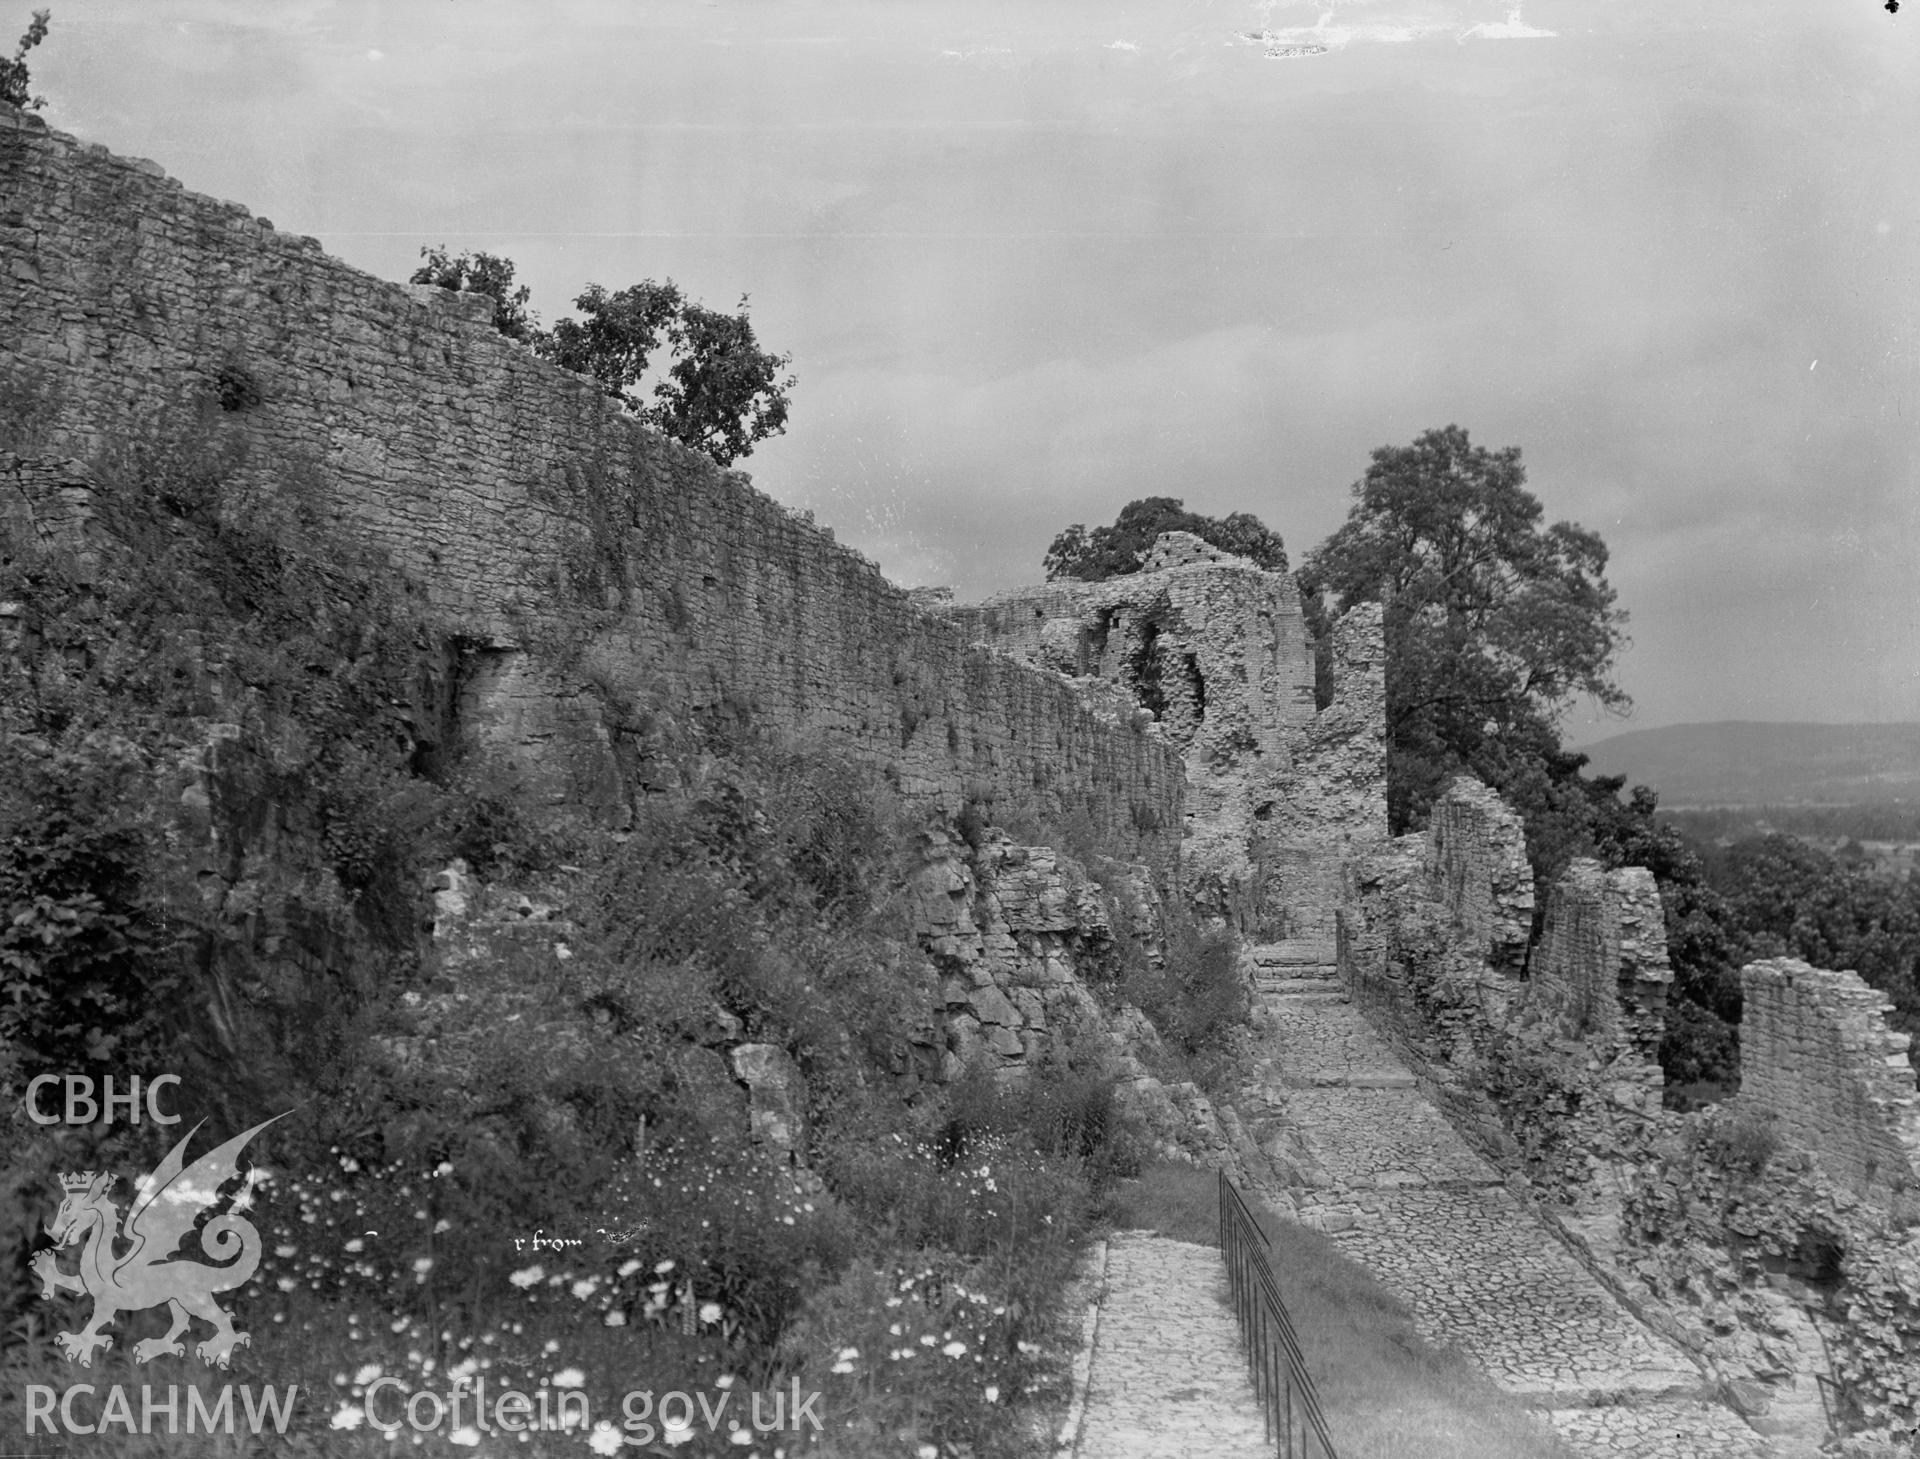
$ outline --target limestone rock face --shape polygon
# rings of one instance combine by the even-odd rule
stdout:
[[[923,837],[923,865],[912,881],[916,935],[939,970],[946,1035],[945,1078],[980,1060],[1002,1077],[1017,1078],[1053,1052],[1064,1052],[1076,1038],[1106,1040],[1114,1054],[1128,1053],[1127,1034],[1105,1015],[1081,976],[1114,952],[1115,931],[1102,890],[1077,863],[1052,848],[1016,846],[992,829],[977,850],[938,830]],[[1122,936],[1160,939],[1160,904],[1146,868],[1117,866],[1104,873],[1122,892]]]
[[[771,1044],[751,1043],[736,1046],[729,1055],[734,1074],[749,1090],[749,1123],[753,1140],[797,1161],[805,1161],[807,1086],[799,1068],[785,1050]]]

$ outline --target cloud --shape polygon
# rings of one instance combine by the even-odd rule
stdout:
[[[1516,7],[1507,12],[1505,20],[1495,23],[1482,23],[1474,25],[1461,33],[1459,38],[1463,41],[1469,39],[1488,39],[1495,40],[1553,38],[1558,33],[1529,26],[1522,21],[1520,8]]]

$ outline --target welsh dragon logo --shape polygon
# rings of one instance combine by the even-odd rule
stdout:
[[[41,1279],[43,1300],[62,1290],[87,1293],[95,1300],[91,1318],[79,1333],[60,1332],[56,1341],[68,1358],[90,1368],[95,1351],[110,1349],[115,1339],[103,1331],[118,1315],[167,1303],[173,1320],[166,1335],[134,1343],[133,1357],[143,1363],[163,1354],[183,1356],[182,1338],[194,1316],[214,1325],[214,1334],[195,1348],[202,1361],[226,1369],[232,1350],[251,1341],[214,1301],[214,1294],[241,1287],[260,1265],[261,1241],[255,1226],[236,1213],[247,1208],[255,1180],[252,1167],[226,1213],[210,1217],[200,1231],[201,1249],[224,1266],[174,1258],[175,1250],[202,1214],[219,1204],[219,1188],[239,1175],[237,1157],[242,1148],[273,1120],[268,1119],[185,1166],[185,1149],[201,1125],[196,1124],[150,1175],[139,1182],[123,1228],[120,1209],[111,1198],[114,1175],[89,1171],[60,1177],[65,1196],[46,1232],[56,1244],[33,1258],[32,1270]],[[76,1274],[58,1270],[59,1252],[84,1241]]]

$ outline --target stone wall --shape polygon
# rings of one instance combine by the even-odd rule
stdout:
[[[1551,889],[1541,940],[1528,954],[1534,895],[1521,820],[1488,787],[1462,776],[1435,802],[1427,833],[1403,836],[1357,865],[1353,896],[1341,915],[1338,956],[1341,978],[1455,1122],[1485,1150],[1573,1193],[1589,1182],[1593,1155],[1631,1147],[1660,1113],[1663,1078],[1657,1059],[1670,974],[1665,945],[1664,914],[1650,874],[1640,867],[1609,872],[1590,861],[1576,861]]]
[[[1909,1036],[1887,1027],[1888,999],[1853,972],[1822,969],[1789,957],[1752,963],[1742,968],[1741,1079],[1739,1102],[1771,1112],[1783,1137],[1814,1156],[1828,1176],[1875,1204],[1920,1218],[1920,1103],[1909,1058]]]
[[[1334,632],[1334,703],[1315,712],[1313,648],[1293,581],[1180,531],[1161,535],[1137,573],[1093,583],[1064,581],[1003,593],[981,604],[942,607],[965,636],[1064,676],[1091,697],[1110,696],[1152,720],[1184,757],[1187,786],[1185,831],[1189,894],[1198,906],[1264,938],[1332,938],[1345,859],[1385,838],[1384,654],[1378,610],[1369,605],[1347,616]]]
[[[1592,860],[1576,859],[1551,889],[1540,940],[1530,959],[1526,1006],[1551,1021],[1562,1035],[1581,1040],[1608,1070],[1615,1103],[1637,1102],[1648,1114],[1660,1109],[1664,1079],[1658,1060],[1671,977],[1663,908],[1652,873],[1640,867],[1607,870]]]
[[[171,450],[210,442],[244,454],[240,474],[259,487],[313,492],[336,520],[363,531],[446,617],[462,671],[455,699],[469,733],[527,765],[555,802],[600,804],[617,818],[622,787],[646,781],[647,736],[663,722],[755,723],[820,737],[885,768],[907,794],[955,812],[972,791],[1027,797],[1087,818],[1115,852],[1174,876],[1186,791],[1177,748],[1083,699],[1058,677],[973,647],[957,626],[919,608],[865,559],[698,454],[634,423],[587,379],[555,368],[491,329],[486,298],[382,282],[325,255],[314,240],[281,233],[245,208],[188,192],[149,161],[116,157],[0,105],[0,427],[0,447],[34,460],[86,459],[130,438]]]

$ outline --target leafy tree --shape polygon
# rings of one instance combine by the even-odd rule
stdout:
[[[1151,497],[1133,501],[1123,508],[1114,524],[1089,530],[1082,524],[1073,524],[1055,537],[1044,559],[1046,578],[1097,581],[1138,572],[1147,553],[1161,532],[1188,531],[1222,550],[1242,556],[1271,571],[1284,572],[1289,567],[1282,539],[1250,513],[1235,513],[1220,519],[1185,510],[1182,499]]]
[[[45,97],[31,97],[29,72],[25,59],[27,53],[45,39],[50,21],[50,10],[40,9],[32,12],[29,26],[21,38],[11,59],[0,57],[0,101],[22,109],[37,110],[45,105]]]
[[[409,283],[434,285],[451,290],[485,294],[495,301],[493,324],[504,336],[529,344],[539,336],[538,320],[526,306],[531,293],[527,286],[513,287],[515,265],[510,259],[482,252],[451,256],[443,245],[420,249],[425,262],[410,276]]]
[[[1309,555],[1299,577],[1322,623],[1329,599],[1342,611],[1361,601],[1380,601],[1386,608],[1390,819],[1396,831],[1417,827],[1451,774],[1466,768],[1501,790],[1530,790],[1541,811],[1583,816],[1582,793],[1565,782],[1578,768],[1550,759],[1561,752],[1554,722],[1559,712],[1582,693],[1617,711],[1631,702],[1611,677],[1613,659],[1625,642],[1624,617],[1604,576],[1608,553],[1599,536],[1567,521],[1544,525],[1541,503],[1527,490],[1518,447],[1492,451],[1472,445],[1465,429],[1454,425],[1424,433],[1411,446],[1376,449],[1345,523]]]
[[[594,377],[610,395],[645,421],[726,466],[746,456],[759,441],[784,432],[794,377],[779,378],[792,356],[770,354],[759,347],[741,297],[738,314],[727,315],[686,300],[676,285],[647,280],[613,294],[593,283],[574,302],[585,318],[562,320],[534,346],[541,354],[566,368]],[[638,390],[663,341],[674,357],[648,398]]]

